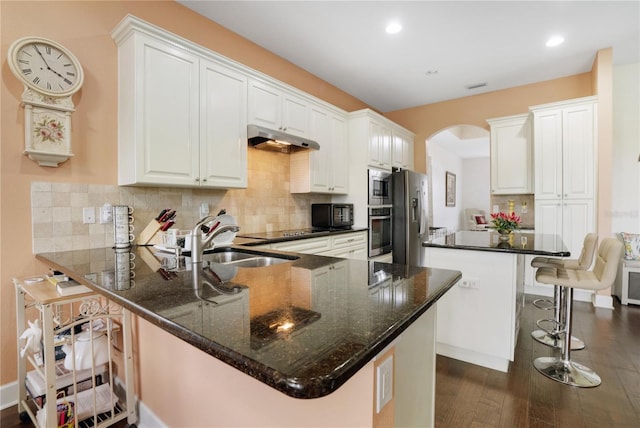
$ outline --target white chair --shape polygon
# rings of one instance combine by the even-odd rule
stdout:
[[[605,238],[600,244],[593,269],[588,271],[560,268],[545,267],[539,268],[536,272],[536,281],[559,286],[567,289],[565,318],[564,322],[565,330],[565,337],[571,337],[572,327],[572,319],[573,289],[577,288],[595,291],[611,287],[615,280],[623,249],[622,243],[615,238]],[[534,360],[534,366],[542,374],[558,382],[577,387],[594,387],[600,385],[601,379],[593,370],[581,364],[571,361],[570,357],[571,351],[570,340],[563,340],[562,357],[539,357]],[[612,348],[611,352],[616,352]]]
[[[533,305],[540,309],[547,310],[554,310],[554,319],[539,320],[537,324],[539,328],[531,333],[532,337],[537,341],[550,347],[562,348],[562,332],[564,329],[563,323],[564,317],[566,292],[559,286],[554,286],[554,296],[553,301],[546,299],[540,299],[534,300]],[[552,268],[566,268],[578,270],[588,270],[592,263],[597,245],[598,235],[594,233],[590,233],[585,236],[581,253],[578,259],[563,259],[544,257],[535,257],[531,262],[531,266],[535,268],[549,267]],[[573,336],[571,338],[571,350],[577,350],[584,349],[585,346],[583,341]],[[553,328],[549,330],[545,329],[540,325],[545,322],[552,322]]]
[[[481,230],[485,230],[488,225],[489,220],[486,219],[485,212],[482,210],[474,208],[465,209],[465,217],[467,224],[467,229],[474,231]]]

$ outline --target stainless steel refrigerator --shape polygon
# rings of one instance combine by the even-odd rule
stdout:
[[[405,170],[400,170],[392,174],[392,234],[393,262],[418,266],[424,266],[425,262],[423,242],[429,239],[429,231],[432,221],[429,216],[430,199],[428,177],[423,174]]]

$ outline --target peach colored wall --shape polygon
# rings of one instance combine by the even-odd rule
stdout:
[[[299,88],[346,110],[353,110],[367,107],[362,102],[250,42],[172,1],[146,1],[56,2],[4,1],[0,1],[1,54],[1,143],[0,152],[1,171],[0,246],[0,294],[1,322],[0,385],[16,380],[15,297],[11,278],[45,271],[46,267],[36,261],[32,254],[30,188],[31,181],[97,184],[117,184],[117,48],[110,35],[111,30],[128,13],[132,14]],[[71,50],[83,64],[85,75],[83,89],[72,97],[77,109],[73,116],[72,148],[75,156],[58,168],[41,168],[22,154],[24,146],[23,110],[20,106],[22,86],[9,70],[6,60],[8,47],[16,39],[28,35],[36,35],[54,39]]]
[[[421,172],[426,172],[426,158],[427,154],[426,141],[436,133],[454,125],[474,125],[490,130],[485,119],[527,113],[529,106],[592,95],[591,82],[591,72],[576,75],[483,94],[385,113],[384,115],[415,133],[414,158],[414,170]]]
[[[612,48],[598,50],[593,67],[593,91],[598,97],[598,110],[597,119],[598,123],[597,134],[598,146],[597,150],[598,168],[597,190],[598,194],[597,205],[597,229],[601,239],[612,234],[612,196],[613,174],[612,170],[613,160],[613,65],[612,59],[613,55]],[[611,295],[611,288],[600,290],[597,294],[607,296]]]

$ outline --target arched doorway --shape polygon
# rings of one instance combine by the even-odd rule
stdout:
[[[445,227],[449,231],[454,231],[468,229],[469,225],[465,216],[465,209],[475,209],[484,211],[487,215],[491,212],[489,131],[474,125],[456,125],[440,131],[427,139],[427,167],[431,181],[432,191],[432,211],[433,227]],[[452,188],[452,175],[455,179],[455,188]],[[451,188],[447,195],[447,184]]]

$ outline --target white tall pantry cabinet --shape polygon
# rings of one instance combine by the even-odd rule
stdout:
[[[535,229],[538,234],[559,234],[571,253],[571,258],[577,258],[581,252],[585,235],[596,230],[596,188],[597,162],[596,157],[597,139],[597,96],[577,99],[531,107],[530,110],[533,116],[533,130],[535,161]]]

